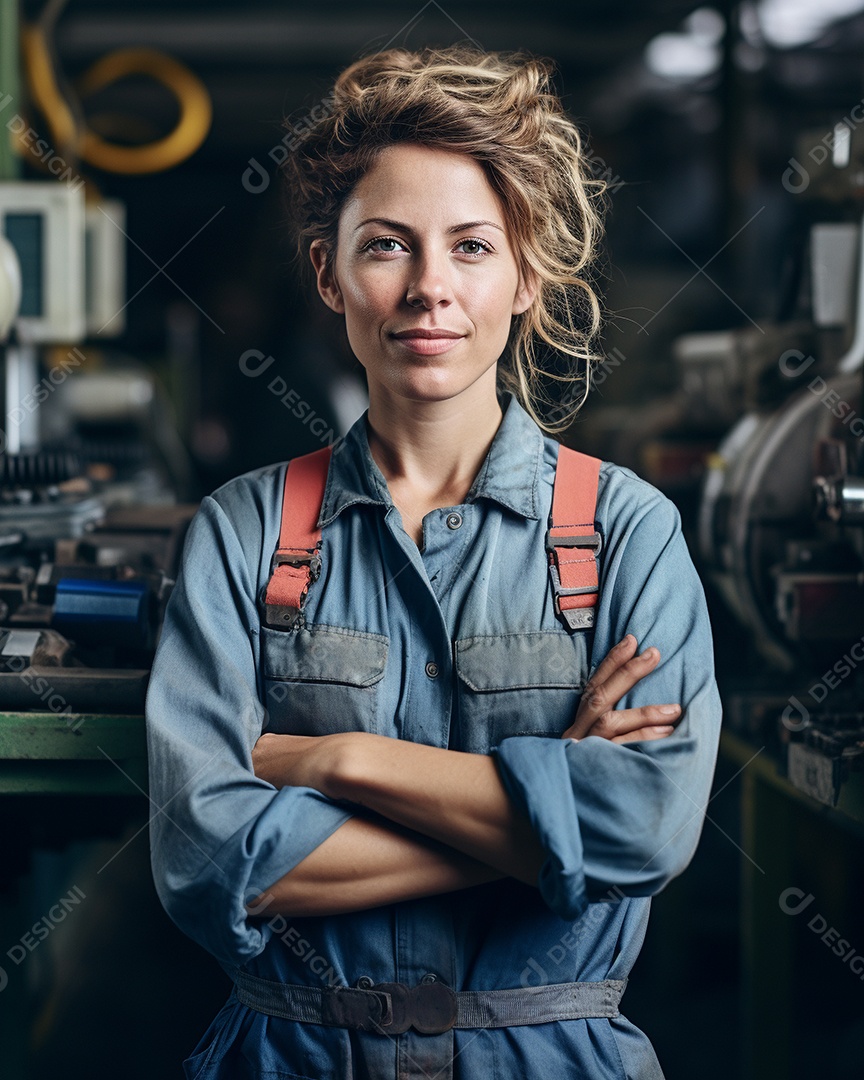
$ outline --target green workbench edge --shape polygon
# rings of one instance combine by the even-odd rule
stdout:
[[[143,715],[70,713],[2,712],[0,716],[0,794],[136,794],[147,797],[147,748]]]

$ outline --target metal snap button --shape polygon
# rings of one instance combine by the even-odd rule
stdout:
[[[428,677],[432,678],[436,678],[439,673],[439,668],[436,662],[430,661],[425,666],[425,671]]]
[[[356,984],[357,988],[364,989],[370,989],[374,984],[373,979],[370,977],[365,975],[360,977],[359,977]]]
[[[421,983],[426,984],[432,983],[437,981],[437,976],[433,973],[425,973],[421,980]]]
[[[463,522],[462,515],[457,512],[451,512],[446,519],[446,523],[449,528],[454,530],[460,528]]]

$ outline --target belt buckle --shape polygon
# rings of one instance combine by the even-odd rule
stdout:
[[[403,983],[379,983],[370,988],[369,992],[378,993],[389,999],[390,1007],[380,1021],[374,1023],[374,1028],[384,1034],[401,1034],[411,1027],[423,1034],[442,1034],[454,1026],[457,1012],[455,991],[440,981],[423,983],[410,987]]]
[[[409,988],[403,983],[384,982],[376,984],[369,988],[368,992],[378,995],[383,999],[382,1016],[380,1020],[372,1022],[374,1029],[387,1034],[399,1034],[408,1030],[412,1023],[412,1018],[409,1001]]]
[[[411,997],[415,1006],[413,1025],[418,1032],[425,1034],[442,1034],[455,1026],[457,1012],[457,1000],[455,992],[443,982],[437,980],[431,983],[421,983],[411,989]]]

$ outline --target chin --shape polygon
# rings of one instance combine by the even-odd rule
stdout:
[[[474,385],[474,381],[465,382],[464,378],[455,378],[453,372],[443,372],[436,374],[429,372],[419,372],[416,377],[411,377],[401,380],[398,387],[393,387],[394,392],[404,397],[417,401],[431,401],[448,400],[458,396],[468,390]]]
[[[450,400],[473,389],[482,394],[480,385],[486,377],[491,379],[490,397],[494,401],[497,369],[497,364],[493,363],[479,370],[466,370],[465,363],[429,363],[430,358],[422,358],[428,362],[417,364],[391,363],[386,366],[378,377],[373,373],[370,383],[377,384],[387,396],[414,402],[429,402]]]

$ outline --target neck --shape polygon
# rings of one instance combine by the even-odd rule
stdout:
[[[455,505],[463,501],[485,458],[503,417],[495,392],[494,382],[479,381],[453,399],[428,402],[399,398],[371,386],[367,430],[370,452],[392,490],[411,491],[419,498],[431,501],[445,500],[441,505]]]

